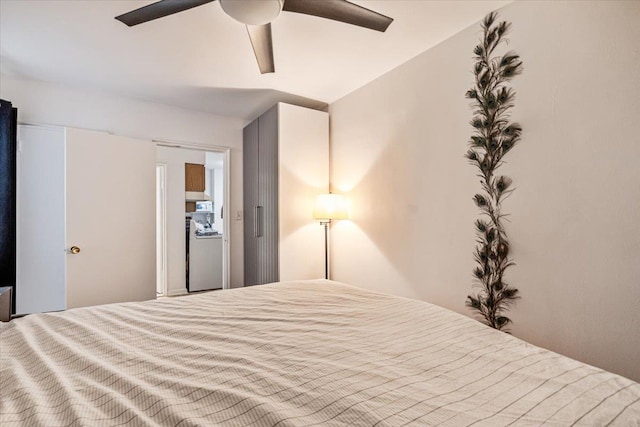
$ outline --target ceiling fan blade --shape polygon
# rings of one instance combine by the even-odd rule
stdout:
[[[384,32],[393,21],[393,19],[345,0],[284,0],[283,10],[286,11],[317,16],[379,31]]]
[[[254,52],[261,74],[276,72],[274,63],[272,37],[271,27],[270,23],[263,25],[246,25],[247,30],[249,35]]]
[[[136,25],[157,19],[208,3],[215,1],[216,0],[162,0],[118,16],[115,19],[119,20],[130,27]]]

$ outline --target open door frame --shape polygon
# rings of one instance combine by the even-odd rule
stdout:
[[[228,216],[233,212],[229,209],[230,199],[230,182],[231,178],[230,165],[230,147],[211,146],[191,143],[157,140],[152,140],[157,146],[193,150],[223,154],[223,173],[224,177],[223,190],[223,207],[224,211],[223,216],[223,285],[222,289],[231,289],[230,270],[230,255],[231,251],[230,244],[230,226],[232,217]],[[161,243],[164,245],[163,252],[167,254],[166,239]],[[163,235],[167,236],[166,224],[165,220]],[[166,270],[167,264],[165,261],[164,267]],[[166,283],[165,286],[165,295],[169,295],[166,292]]]
[[[166,202],[167,196],[167,182],[166,178],[167,170],[167,163],[156,162],[156,255],[156,268],[157,272],[156,283],[156,292],[157,296],[167,296],[167,232],[166,228],[167,208]]]

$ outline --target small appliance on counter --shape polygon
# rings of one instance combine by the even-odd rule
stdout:
[[[206,212],[210,213],[213,212],[213,202],[211,201],[197,201],[196,204],[196,212]]]

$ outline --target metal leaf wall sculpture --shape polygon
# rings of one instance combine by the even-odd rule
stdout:
[[[471,124],[474,129],[466,156],[470,163],[478,168],[482,191],[474,196],[473,200],[481,212],[481,218],[476,221],[477,244],[474,255],[477,265],[473,272],[475,286],[480,288],[478,292],[467,297],[466,305],[473,310],[491,327],[501,330],[512,321],[505,314],[518,296],[518,290],[505,282],[505,271],[515,263],[509,257],[509,242],[502,222],[505,216],[501,211],[501,203],[512,191],[512,180],[506,176],[496,174],[496,170],[502,165],[505,155],[521,140],[522,126],[509,121],[509,112],[513,106],[515,93],[508,85],[511,79],[522,71],[522,63],[516,52],[510,51],[501,56],[494,54],[496,47],[506,41],[505,37],[510,28],[510,23],[496,21],[497,13],[493,12],[485,17],[482,23],[483,35],[481,42],[474,48],[475,60],[473,71],[475,78],[475,86],[465,94],[472,101],[473,117]]]

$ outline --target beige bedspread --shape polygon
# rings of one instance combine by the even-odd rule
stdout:
[[[335,282],[317,281],[276,284],[139,303],[118,304],[24,317],[0,326],[0,425],[53,426],[149,425],[186,426],[218,425],[231,426],[402,426],[406,425],[481,426],[571,426],[640,425],[640,384],[539,348],[489,328],[463,316],[423,302],[372,293]]]

